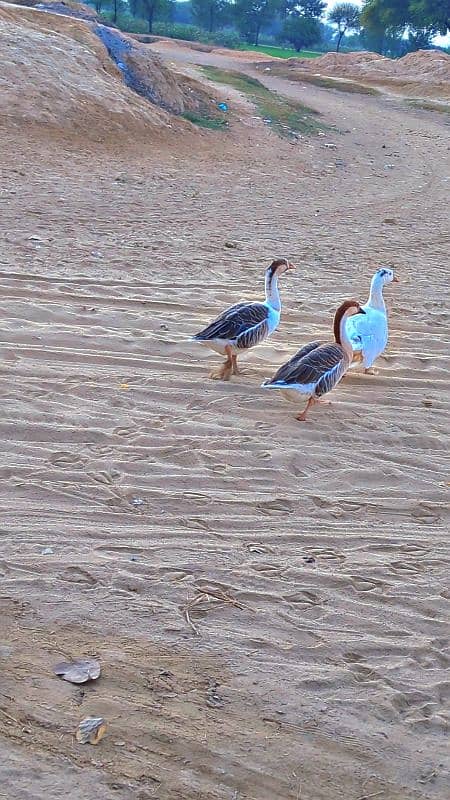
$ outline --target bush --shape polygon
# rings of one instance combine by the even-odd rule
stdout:
[[[218,31],[211,34],[208,38],[211,43],[219,45],[227,48],[234,49],[238,49],[242,45],[242,41],[238,35],[233,31]]]
[[[153,34],[159,36],[166,36],[170,38],[174,38],[187,41],[197,41],[207,43],[209,38],[207,33],[193,25],[183,24],[174,24],[158,22],[153,25]]]
[[[205,31],[193,25],[185,24],[174,24],[158,22],[153,25],[153,34],[159,36],[164,36],[182,40],[222,46],[228,48],[237,49],[241,45],[241,41],[238,35],[233,31],[219,31],[209,34]]]

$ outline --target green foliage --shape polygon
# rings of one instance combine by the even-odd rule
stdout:
[[[326,3],[322,0],[284,0],[283,15],[284,17],[289,16],[299,16],[318,19],[322,16],[326,7]]]
[[[258,45],[261,30],[272,22],[280,8],[280,0],[236,0],[235,5],[235,18],[238,29],[241,35],[250,43]]]
[[[450,29],[450,0],[366,0],[361,13],[361,23],[364,29],[364,40],[366,44],[379,52],[388,52],[394,49],[401,50],[395,55],[401,55],[406,51],[429,46],[433,36],[440,32],[444,36]],[[406,31],[409,40],[405,43],[403,38]]]
[[[154,24],[153,29],[154,34],[160,36],[166,36],[170,38],[174,38],[186,41],[197,41],[207,43],[208,37],[205,31],[198,27],[193,25],[183,24],[176,24],[158,22]]]
[[[318,114],[312,109],[300,103],[280,96],[266,88],[260,81],[244,74],[208,66],[201,69],[209,79],[232,87],[246,94],[254,104],[259,114],[264,120],[279,136],[287,138],[294,138],[297,133],[304,134],[314,134],[326,127],[318,120]]]
[[[196,23],[203,28],[210,34],[226,22],[231,18],[231,5],[229,0],[191,0],[192,15]]]
[[[231,31],[218,31],[210,35],[197,26],[185,24],[160,23],[158,22],[153,25],[153,32],[155,35],[178,39],[186,41],[199,42],[206,44],[211,44],[234,49],[240,48],[242,44],[241,40],[235,32]]]
[[[310,17],[298,16],[290,15],[284,22],[281,35],[282,39],[291,43],[297,52],[306,47],[314,44],[320,41],[321,35],[320,25],[317,19]]]
[[[236,32],[231,30],[224,30],[213,33],[209,38],[212,43],[219,45],[226,48],[235,49],[240,49],[242,46],[242,42],[240,38]]]
[[[328,13],[328,21],[337,26],[338,31],[336,47],[338,53],[342,39],[347,31],[357,31],[360,27],[360,10],[358,6],[350,2],[337,3]]]
[[[144,19],[147,23],[147,29],[148,33],[152,33],[154,24],[157,19],[166,19],[170,17],[171,5],[170,0],[129,0],[129,4],[132,15]]]
[[[450,29],[450,0],[410,0],[409,5],[409,10],[416,24],[420,21],[420,24],[424,27],[430,28],[444,36]]]

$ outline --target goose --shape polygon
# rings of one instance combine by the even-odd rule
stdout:
[[[292,263],[285,258],[281,258],[273,261],[266,271],[265,276],[265,290],[266,298],[264,302],[241,302],[228,308],[204,329],[191,338],[194,340],[227,357],[222,367],[210,373],[210,379],[229,380],[232,374],[240,374],[237,365],[237,357],[239,353],[257,345],[273,333],[279,324],[281,312],[281,302],[278,287],[279,276],[289,270],[295,269]]]
[[[348,319],[346,327],[348,335],[352,343],[354,354],[352,367],[358,366],[362,362],[366,374],[374,374],[373,363],[384,350],[388,341],[388,326],[387,311],[383,296],[383,288],[386,284],[399,281],[390,268],[379,268],[372,277],[368,302],[362,306],[365,312],[365,316],[354,316]]]
[[[365,316],[366,311],[354,300],[347,300],[338,307],[334,319],[334,343],[322,344],[318,341],[307,344],[302,348],[286,363],[280,367],[273,377],[262,384],[262,388],[280,390],[287,400],[298,402],[301,396],[308,398],[307,404],[303,412],[296,416],[297,420],[302,421],[306,420],[308,410],[325,394],[331,391],[340,381],[349,367],[353,356],[353,347],[346,330],[347,320],[357,315]]]

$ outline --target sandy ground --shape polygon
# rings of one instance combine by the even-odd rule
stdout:
[[[443,800],[448,797],[448,544],[448,247],[449,141],[445,115],[408,110],[395,100],[335,93],[271,78],[270,85],[315,106],[336,131],[292,145],[277,138],[228,92],[240,118],[227,133],[212,132],[172,139],[171,146],[102,148],[44,138],[36,131],[2,130],[1,363],[2,498],[0,620],[0,797],[141,800]],[[305,426],[294,421],[292,406],[259,390],[259,383],[302,343],[328,334],[333,308],[348,295],[365,300],[374,267],[391,263],[402,282],[387,289],[392,337],[377,376],[352,375],[338,388],[332,406],[319,407]],[[227,384],[208,381],[207,373],[217,359],[187,339],[227,303],[261,295],[264,267],[279,255],[287,255],[298,267],[283,283],[284,314],[278,333],[248,357],[248,374]],[[97,655],[104,671],[96,684],[78,689],[52,676],[52,665],[64,656]],[[72,737],[80,718],[93,714],[106,718],[109,732],[97,748],[77,744]],[[165,57],[226,63],[216,55],[173,50]]]

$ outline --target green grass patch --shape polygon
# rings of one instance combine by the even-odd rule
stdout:
[[[228,126],[228,121],[222,117],[214,117],[209,115],[196,112],[189,112],[189,111],[182,114],[183,118],[200,127],[215,130],[225,130]]]
[[[320,122],[318,112],[296,101],[285,98],[266,88],[259,80],[238,72],[224,70],[210,66],[205,66],[201,68],[208,79],[229,86],[245,94],[254,104],[259,114],[267,124],[279,135],[285,138],[295,138],[294,134],[310,135],[326,129],[325,125]]]
[[[423,110],[437,112],[446,114],[450,114],[450,105],[433,101],[422,99],[407,99],[405,102],[410,106]]]
[[[260,45],[259,46],[242,44],[239,48],[239,50],[244,51],[257,52],[266,54],[275,57],[287,59],[290,58],[315,58],[323,55],[323,53],[303,50],[299,52],[294,49],[281,47]]]

